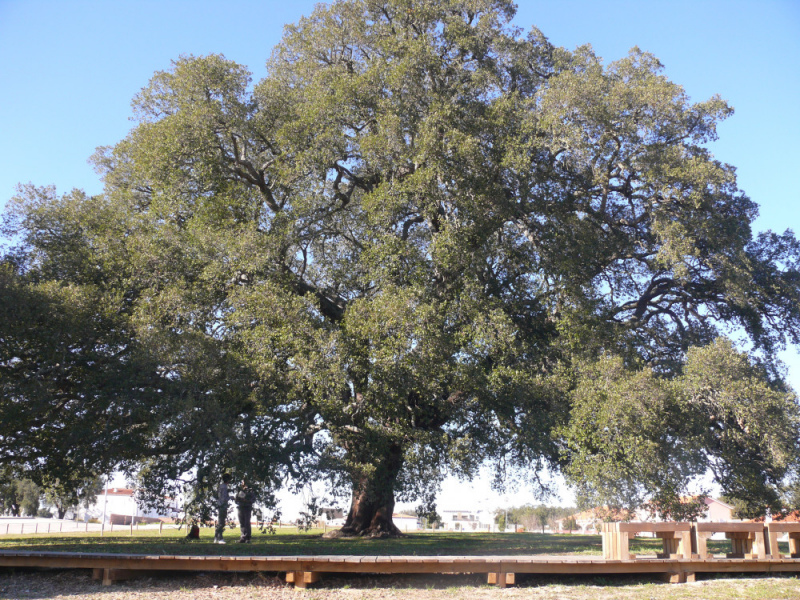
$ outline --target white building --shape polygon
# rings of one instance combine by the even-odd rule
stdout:
[[[704,501],[708,508],[707,512],[704,517],[699,518],[697,522],[726,522],[734,520],[732,517],[734,507],[719,500],[708,497]]]
[[[442,510],[442,526],[444,530],[450,531],[475,532],[480,531],[484,532],[491,531],[496,531],[497,527],[494,521],[494,513],[486,510]]]
[[[170,499],[169,507],[164,514],[155,511],[141,508],[136,502],[133,489],[127,488],[109,488],[107,492],[103,491],[97,497],[96,502],[87,509],[79,509],[78,519],[85,519],[88,513],[88,518],[97,519],[102,519],[104,514],[106,523],[125,525],[135,523],[171,522],[180,516],[180,510],[177,500]]]
[[[420,522],[417,516],[405,515],[394,513],[392,517],[393,524],[402,532],[417,531],[421,529]]]

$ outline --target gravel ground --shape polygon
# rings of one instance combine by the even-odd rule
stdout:
[[[109,587],[102,587],[98,581],[92,580],[88,571],[71,570],[57,571],[19,571],[0,571],[0,599],[121,600],[231,600],[238,599],[347,600],[365,599],[432,600],[449,599],[506,600],[528,599],[539,600],[727,600],[731,599],[764,600],[797,600],[800,596],[800,579],[794,577],[709,579],[690,584],[670,585],[628,576],[568,580],[564,578],[522,578],[517,586],[501,589],[486,585],[483,576],[369,576],[326,577],[312,588],[296,591],[275,574],[229,574],[211,573],[189,574],[164,574],[116,583]]]

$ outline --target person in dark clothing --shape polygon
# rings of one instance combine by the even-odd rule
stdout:
[[[222,475],[222,483],[219,488],[217,498],[218,514],[218,518],[215,532],[214,543],[225,544],[223,537],[223,532],[226,524],[230,495],[228,485],[231,481],[232,477],[228,472]]]
[[[239,543],[249,543],[251,539],[251,524],[252,508],[256,498],[254,492],[248,488],[245,480],[242,480],[240,488],[235,497],[238,511],[238,516],[241,532]]]

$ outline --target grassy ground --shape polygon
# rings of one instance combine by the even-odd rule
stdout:
[[[286,585],[279,574],[174,573],[153,575],[103,588],[83,570],[49,571],[0,569],[0,599],[13,598],[88,600],[201,600],[205,598],[232,600],[239,598],[341,600],[396,598],[400,600],[482,599],[587,600],[725,600],[729,599],[764,600],[800,600],[800,580],[795,576],[708,577],[692,584],[668,585],[651,578],[631,576],[518,576],[517,586],[503,590],[486,585],[485,575],[326,575],[312,590],[296,591]],[[104,535],[83,533],[28,536],[0,536],[0,549],[91,552],[224,555],[361,554],[460,555],[601,554],[600,536],[523,534],[416,533],[396,540],[322,539],[319,530],[300,535],[294,530],[282,530],[276,535],[256,534],[251,545],[237,544],[239,530],[226,531],[227,546],[212,544],[213,530],[201,529],[201,540],[189,542],[182,538],[185,532],[165,529],[161,537],[157,531],[119,532]],[[660,548],[660,540],[637,538],[630,547],[636,554],[653,554]],[[711,542],[714,552],[726,552],[727,542]]]
[[[34,536],[0,536],[0,549],[36,551],[85,552],[100,552],[134,554],[205,555],[246,555],[267,556],[290,555],[412,555],[425,556],[448,555],[562,555],[566,554],[599,555],[602,549],[600,535],[559,535],[528,533],[416,533],[397,539],[326,539],[321,537],[321,531],[313,531],[303,534],[284,529],[273,535],[255,533],[251,544],[238,544],[239,530],[226,530],[226,545],[212,544],[213,529],[201,529],[201,539],[197,542],[184,540],[184,531],[165,529],[162,535],[152,530],[120,532],[107,533],[101,537],[99,533],[41,534]],[[631,545],[631,551],[637,554],[654,554],[661,549],[661,540],[650,538],[636,538]],[[729,542],[711,540],[708,547],[715,553],[724,552],[729,548]]]

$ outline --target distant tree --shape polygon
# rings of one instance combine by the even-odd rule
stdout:
[[[765,516],[766,507],[760,507],[762,508],[751,506],[746,500],[732,496],[720,495],[719,500],[731,506],[732,507],[731,518],[747,520]],[[776,510],[775,513],[780,513],[780,510]]]
[[[534,508],[533,513],[537,525],[541,530],[542,533],[544,533],[552,518],[553,514],[552,508],[543,504],[540,504]]]
[[[14,476],[10,468],[6,466],[0,466],[0,513],[5,514],[11,514],[13,517],[17,506],[16,499],[16,484]]]
[[[523,526],[528,530],[533,530],[539,527],[544,534],[544,528],[548,526],[553,530],[557,529],[559,521],[576,511],[573,507],[550,506],[542,504],[536,505],[527,504],[522,506],[508,509],[509,520],[515,523]]]
[[[21,514],[33,517],[37,516],[40,504],[41,494],[41,490],[34,482],[29,479],[18,479],[15,483],[15,495],[17,504],[19,505]]]
[[[564,518],[562,524],[562,528],[567,530],[571,533],[574,530],[578,529],[578,525],[576,519],[572,516],[568,516]]]
[[[67,511],[72,508],[76,508],[81,504],[88,506],[95,502],[98,494],[102,491],[103,483],[99,476],[92,476],[85,478],[74,478],[66,474],[62,477],[51,479],[46,476],[41,486],[45,500],[56,509],[56,515],[58,519],[63,519]]]
[[[494,521],[497,525],[499,531],[505,531],[508,525],[507,520],[508,514],[506,510],[498,509],[495,513]]]
[[[794,474],[788,481],[783,491],[783,503],[787,511],[796,511],[800,510],[800,477]]]

